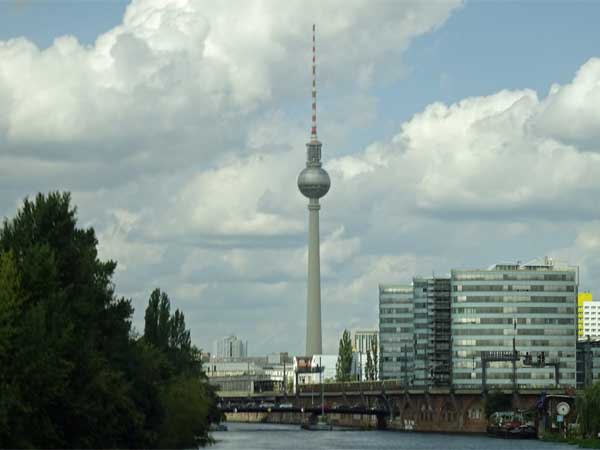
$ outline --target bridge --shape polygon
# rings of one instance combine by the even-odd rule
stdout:
[[[240,404],[229,403],[219,405],[220,411],[224,413],[273,413],[277,412],[290,413],[301,413],[313,415],[318,415],[323,412],[326,414],[355,414],[380,416],[390,414],[387,409],[375,407],[369,408],[362,406],[326,406],[322,409],[320,405],[316,406],[303,407],[293,406],[283,406],[280,404],[275,404],[272,406]]]
[[[319,385],[303,385],[296,393],[277,390],[252,393],[242,392],[217,392],[221,399],[221,409],[227,416],[228,420],[255,421],[277,423],[298,423],[321,413],[321,398],[324,398],[324,412],[338,425],[376,428],[386,428],[406,430],[446,432],[485,432],[486,426],[485,412],[486,392],[482,391],[480,385],[461,389],[446,387],[420,389],[407,387],[399,381],[329,383],[323,384],[323,394]],[[523,386],[517,386],[518,390],[514,390],[512,385],[500,391],[509,399],[513,409],[524,410],[537,410],[542,394],[542,389],[527,389]],[[568,397],[572,394],[561,388],[545,389],[545,397],[559,396]]]

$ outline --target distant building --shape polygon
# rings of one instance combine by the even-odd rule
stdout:
[[[267,359],[268,363],[273,364],[282,364],[286,363],[291,365],[293,359],[289,356],[288,352],[276,352],[267,355]]]
[[[600,301],[587,301],[583,304],[582,337],[590,337],[595,338],[600,337]],[[591,293],[590,296],[591,299]]]
[[[377,340],[379,333],[377,330],[355,330],[353,333],[352,343],[353,341],[353,351],[361,353],[366,354],[367,350],[371,351],[371,348],[373,339]]]
[[[375,340],[377,347],[376,346],[377,358],[379,358],[379,341],[378,337],[379,333],[377,330],[356,330],[352,332],[353,336],[352,339],[353,348],[352,377],[357,379],[366,380],[367,378],[366,368],[367,358],[367,350],[371,354],[371,358],[373,358],[372,349],[372,344]]]
[[[318,384],[319,382],[334,381],[336,377],[336,367],[338,355],[329,355],[315,354],[317,355],[307,356],[295,357],[293,361],[293,370],[296,375],[294,383],[297,381],[298,385],[311,384]]]
[[[414,333],[414,316],[413,285],[379,285],[379,328],[380,348],[379,367],[380,379],[402,379],[409,385],[414,379],[414,348],[415,344]]]
[[[231,335],[218,340],[215,343],[215,351],[214,356],[219,359],[220,358],[227,358],[231,359],[246,358],[247,356],[247,342],[246,344],[235,336]]]
[[[589,386],[600,379],[600,338],[593,339],[588,337],[585,339],[579,339],[577,343],[577,388],[582,389]]]
[[[584,305],[588,303],[593,301],[593,297],[591,292],[579,292],[577,300],[577,323],[578,337],[582,337],[585,336],[584,331]]]
[[[253,393],[258,392],[281,391],[287,387],[291,390],[294,374],[292,362],[280,357],[281,362],[276,362],[270,354],[268,357],[257,357],[233,359],[227,358],[213,359],[203,366],[211,384],[218,385],[220,391]]]
[[[482,352],[493,351],[512,352],[513,346],[521,357],[516,363],[516,382],[520,387],[545,388],[555,386],[554,364],[559,364],[560,384],[575,387],[578,272],[576,267],[559,264],[548,257],[525,264],[498,264],[488,269],[451,270],[452,330],[452,381],[454,385],[467,387],[482,384]],[[511,361],[487,363],[487,385],[510,387],[513,382],[513,366]],[[525,355],[533,357],[533,363],[525,361]]]

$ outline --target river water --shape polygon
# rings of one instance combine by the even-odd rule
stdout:
[[[213,449],[257,450],[262,449],[325,450],[329,449],[396,450],[575,450],[572,445],[549,443],[536,440],[508,440],[476,435],[461,435],[388,431],[305,431],[294,425],[281,425],[238,423],[227,423],[228,431],[212,433],[217,442]]]

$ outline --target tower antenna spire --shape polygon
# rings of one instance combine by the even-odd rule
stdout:
[[[320,207],[319,199],[325,196],[330,189],[331,181],[327,172],[322,168],[321,157],[322,144],[317,138],[316,109],[316,61],[315,38],[315,27],[313,23],[312,104],[312,116],[311,139],[306,145],[307,151],[307,157],[306,166],[300,173],[297,181],[298,187],[302,194],[309,199],[308,207],[309,213],[308,246],[307,308],[306,349],[306,355],[310,356],[322,354],[321,300],[320,265],[319,213]]]
[[[317,93],[316,86],[316,53],[315,34],[316,26],[317,25],[313,24],[312,31],[312,43],[313,41],[312,50],[312,119],[311,136],[311,140],[317,140],[317,131],[316,108]]]

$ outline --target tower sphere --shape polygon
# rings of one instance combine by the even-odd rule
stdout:
[[[300,172],[297,183],[299,189],[304,196],[310,198],[320,198],[327,194],[330,188],[331,182],[328,173],[320,167],[307,167]]]

